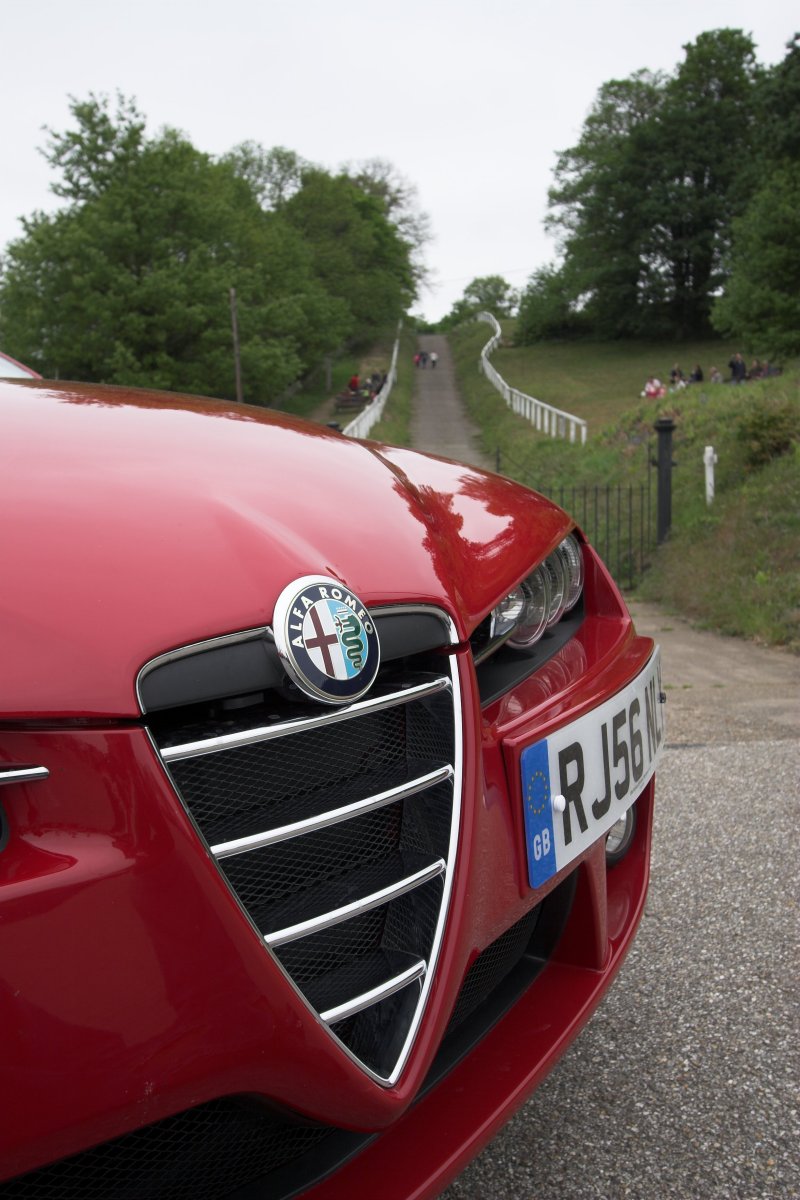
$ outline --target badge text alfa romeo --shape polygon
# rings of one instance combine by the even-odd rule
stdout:
[[[364,696],[374,682],[380,662],[380,648],[377,632],[368,612],[358,597],[338,580],[322,577],[302,577],[287,586],[276,601],[272,626],[276,648],[288,676],[311,698],[331,704],[348,704]]]

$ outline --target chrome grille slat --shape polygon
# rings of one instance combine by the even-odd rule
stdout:
[[[253,836],[211,846],[211,851],[218,860],[293,838],[343,821],[414,795],[441,782],[452,779],[453,769],[448,766],[421,776],[405,785],[390,789],[345,806],[299,822],[269,830]]]
[[[372,989],[348,1002],[337,1006],[320,1014],[322,1020],[329,1024],[334,1024],[350,1017],[387,998],[420,979],[426,974],[426,963],[420,959],[414,966],[389,980],[381,986]]]
[[[405,704],[414,699],[430,696],[450,687],[450,682],[445,676],[435,680],[388,695],[364,701],[336,710],[328,710],[318,716],[303,718],[270,726],[162,748],[161,757],[167,763],[174,762],[285,737],[329,725],[359,718],[371,712],[380,711]]]
[[[377,1082],[390,1087],[401,1075],[422,1018],[442,941],[453,876],[460,821],[462,751],[460,690],[454,626],[439,610],[425,609],[442,625],[442,646],[433,648],[428,621],[425,646],[402,653],[403,628],[420,630],[420,621],[403,622],[404,614],[419,614],[421,609],[394,607],[394,656],[381,670],[370,697],[344,708],[296,715],[283,691],[245,698],[233,705],[202,700],[196,706],[152,716],[152,739],[188,815],[267,954],[351,1058]]]
[[[356,901],[307,920],[266,935],[264,939],[269,946],[276,947],[327,928],[400,897],[443,873],[446,868],[445,860],[439,859],[433,863],[406,877]]]
[[[0,768],[0,786],[40,781],[47,779],[49,775],[49,770],[42,766],[7,766]]]

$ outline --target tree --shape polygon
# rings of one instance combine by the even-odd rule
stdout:
[[[347,176],[332,176],[320,169],[310,169],[304,173],[301,188],[284,205],[281,216],[302,238],[311,251],[316,278],[328,294],[341,300],[348,308],[349,318],[346,334],[350,338],[369,339],[395,321],[406,311],[416,292],[410,249],[388,218],[380,201],[363,190]]]
[[[724,295],[716,302],[713,312],[713,324],[720,333],[736,337],[758,354],[779,361],[800,354],[800,164],[793,162],[774,171],[756,195],[744,215],[733,222],[733,247],[731,257],[731,275]]]
[[[272,211],[280,209],[286,201],[300,189],[304,172],[312,169],[313,165],[302,158],[293,151],[280,146],[267,150],[257,142],[245,141],[223,156],[222,161],[228,163],[238,176],[246,180],[264,210]]]
[[[654,170],[654,156],[649,131],[661,104],[663,77],[641,70],[625,81],[612,80],[603,85],[584,125],[580,142],[558,156],[554,184],[549,195],[551,212],[545,224],[560,235],[564,261],[563,281],[570,287],[570,303],[581,306],[594,332],[600,337],[631,336],[642,332],[642,308],[654,304],[653,286],[643,248],[651,215],[648,210],[649,186]]]
[[[725,281],[725,261],[730,245],[732,219],[743,212],[756,182],[757,137],[756,114],[760,76],[752,40],[738,30],[726,29],[702,34],[685,48],[685,58],[666,87],[659,134],[658,214],[645,245],[646,254],[663,281],[669,328],[681,337],[708,333],[712,298]]]
[[[124,172],[130,163],[136,160],[144,143],[145,120],[136,107],[134,100],[117,94],[115,116],[110,115],[108,98],[91,93],[84,102],[70,96],[70,108],[77,126],[61,133],[47,129],[49,139],[47,148],[41,151],[50,164],[62,173],[62,179],[51,184],[51,191],[76,203],[99,196],[114,177]]]
[[[787,53],[784,59],[769,71],[764,78],[761,89],[762,100],[760,149],[768,167],[781,162],[800,162],[800,33],[796,33],[786,46]]]
[[[467,285],[460,299],[456,301],[451,310],[439,324],[441,329],[449,329],[473,317],[481,311],[487,311],[499,318],[512,316],[516,311],[519,298],[518,294],[507,281],[497,274],[483,277],[476,277]]]
[[[610,82],[602,86],[577,145],[559,155],[550,201],[549,227],[559,232],[568,276],[575,290],[574,299],[598,336],[665,335],[699,335],[708,331],[712,298],[723,282],[732,218],[742,213],[755,183],[756,120],[761,72],[756,65],[752,41],[739,30],[724,29],[703,34],[685,48],[685,58],[670,78],[640,70],[627,80]]]
[[[53,216],[38,214],[24,223],[25,236],[8,247],[0,289],[0,330],[4,344],[46,374],[230,396],[234,384],[228,291],[237,290],[242,368],[247,399],[268,403],[324,353],[338,345],[348,326],[349,313],[316,279],[309,247],[291,226],[262,211],[249,185],[226,163],[217,163],[169,129],[153,140],[130,136],[129,105],[116,135],[109,133],[105,103],[94,100],[72,106],[78,129],[52,138],[54,165],[62,166],[65,181],[55,184],[73,203]]]
[[[555,340],[577,336],[586,329],[586,316],[579,311],[571,298],[575,289],[567,280],[564,267],[550,265],[541,268],[534,273],[521,297],[514,337],[516,345],[527,345],[544,340]]]
[[[391,163],[381,158],[372,158],[354,166],[348,165],[341,171],[367,194],[372,196],[381,204],[384,214],[396,229],[400,237],[410,247],[410,258],[417,288],[425,282],[426,274],[423,258],[424,249],[431,239],[429,216],[418,208],[418,194],[415,186],[399,174]]]
[[[712,314],[713,324],[721,333],[735,337],[761,355],[780,360],[800,353],[800,164],[800,34],[789,40],[786,57],[763,77],[760,88],[760,138],[756,160],[760,182],[745,212],[732,222],[732,245],[727,265],[731,273],[722,296],[716,301]]]
[[[236,288],[241,359],[246,399],[267,404],[349,338],[367,339],[403,314],[416,289],[410,246],[387,215],[388,202],[343,176],[334,178],[281,147],[268,151],[248,142],[217,162],[172,129],[150,139],[133,101],[118,97],[114,113],[105,97],[70,103],[75,125],[63,133],[50,133],[47,156],[58,175],[52,189],[68,203],[54,215],[35,214],[23,224],[24,236],[7,247],[0,275],[0,334],[5,348],[48,375],[225,395],[234,389],[229,294]]]

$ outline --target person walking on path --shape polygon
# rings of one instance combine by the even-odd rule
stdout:
[[[420,335],[419,340],[420,353],[425,353],[432,365],[438,362],[438,369],[416,373],[411,426],[411,444],[414,449],[449,458],[488,470],[495,469],[489,455],[482,451],[477,428],[467,414],[457,388],[450,350],[445,335]]]

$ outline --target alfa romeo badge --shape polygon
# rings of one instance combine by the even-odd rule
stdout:
[[[359,598],[339,581],[330,578],[309,576],[298,579],[284,589],[276,602],[272,628],[277,650],[288,676],[311,698],[332,704],[349,704],[365,695],[374,681],[380,663],[380,650],[377,632],[368,612]]]

